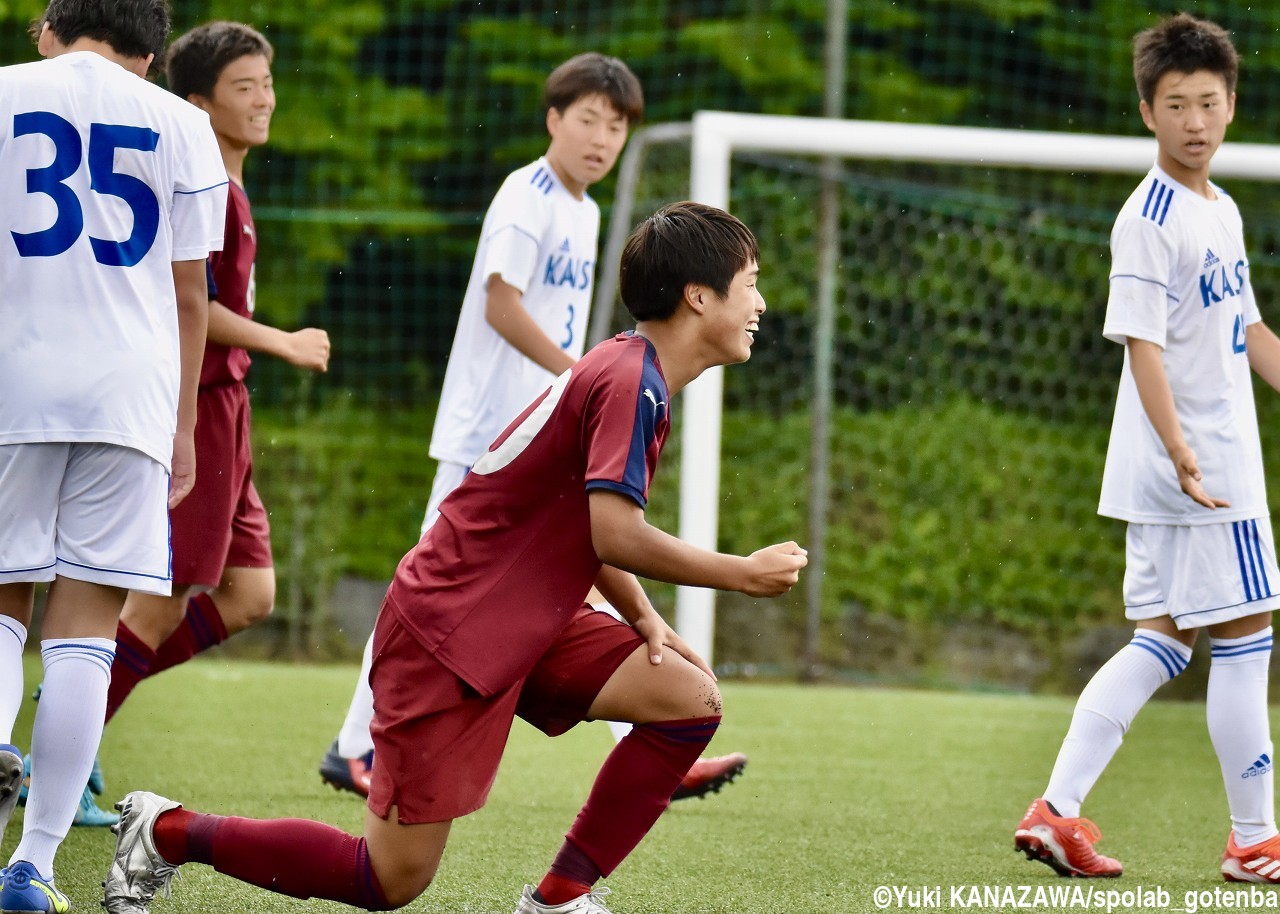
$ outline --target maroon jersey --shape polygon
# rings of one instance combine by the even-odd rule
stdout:
[[[652,344],[640,335],[623,334],[594,348],[519,415],[440,506],[440,515],[419,544],[402,559],[388,593],[387,604],[422,645],[481,694],[492,695],[526,675],[577,613],[602,566],[591,540],[588,494],[592,489],[610,489],[646,506],[649,486],[669,430],[667,387]]]
[[[253,319],[255,286],[254,270],[257,242],[249,201],[245,192],[236,182],[230,180],[223,250],[211,253],[208,262],[209,297],[241,317]],[[201,386],[226,384],[241,381],[245,378],[251,361],[248,352],[242,348],[207,342],[199,382]]]

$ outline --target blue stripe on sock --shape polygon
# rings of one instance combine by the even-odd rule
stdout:
[[[1175,666],[1177,674],[1183,671],[1188,663],[1188,658],[1170,646],[1149,635],[1135,632],[1135,640],[1139,639],[1158,650]]]
[[[1147,651],[1157,658],[1164,668],[1169,678],[1172,679],[1177,675],[1178,671],[1170,662],[1166,656],[1159,651],[1151,640],[1135,637],[1130,643],[1134,646]]]

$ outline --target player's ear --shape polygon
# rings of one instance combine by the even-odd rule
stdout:
[[[1144,123],[1150,131],[1155,132],[1155,125],[1152,116],[1152,111],[1146,100],[1140,99],[1139,108],[1140,114]]]
[[[40,31],[37,40],[37,49],[39,54],[43,57],[49,57],[52,51],[56,37],[52,31],[48,22],[46,21],[41,24]]]
[[[708,289],[704,285],[693,283],[688,283],[684,289],[684,297],[686,302],[694,312],[700,315],[704,314],[706,310],[708,298]]]

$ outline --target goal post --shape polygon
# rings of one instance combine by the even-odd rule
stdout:
[[[730,187],[731,165],[734,152],[775,153],[802,156],[1050,170],[1086,173],[1107,172],[1132,173],[1136,180],[1152,166],[1155,154],[1155,140],[1145,138],[746,114],[706,111],[694,116],[691,145],[690,195],[693,200],[733,210]],[[715,550],[718,541],[723,369],[709,369],[686,389],[682,404],[679,536],[694,545]],[[716,594],[710,589],[680,587],[676,597],[676,627],[687,643],[710,662],[712,654]],[[1226,143],[1214,158],[1214,175],[1271,181],[1280,180],[1280,149],[1271,145]],[[616,271],[616,265],[606,261],[607,269]]]

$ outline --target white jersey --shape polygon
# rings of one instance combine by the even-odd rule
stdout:
[[[546,335],[576,360],[583,352],[593,285],[600,216],[598,206],[588,195],[579,200],[566,190],[544,157],[510,174],[495,196],[485,216],[446,371],[429,451],[431,458],[470,467],[523,408],[553,381],[555,377],[507,343],[485,319],[488,278],[495,274],[522,293],[523,306]]]
[[[1123,206],[1111,235],[1112,265],[1104,336],[1123,345],[1129,337],[1159,344],[1176,409],[1188,445],[1194,450],[1207,493],[1230,502],[1231,507],[1210,510],[1195,503],[1181,491],[1174,466],[1141,404],[1126,349],[1103,478],[1099,513],[1135,523],[1177,525],[1224,523],[1268,515],[1260,445],[1244,328],[1261,320],[1251,285],[1240,214],[1234,201],[1214,185],[1217,200],[1205,199],[1155,167]]]
[[[139,449],[168,468],[176,425],[180,367],[178,323],[171,261],[201,260],[221,247],[226,208],[226,171],[206,113],[94,52],[74,52],[43,61],[0,68],[0,444],[32,442],[99,442]]]

